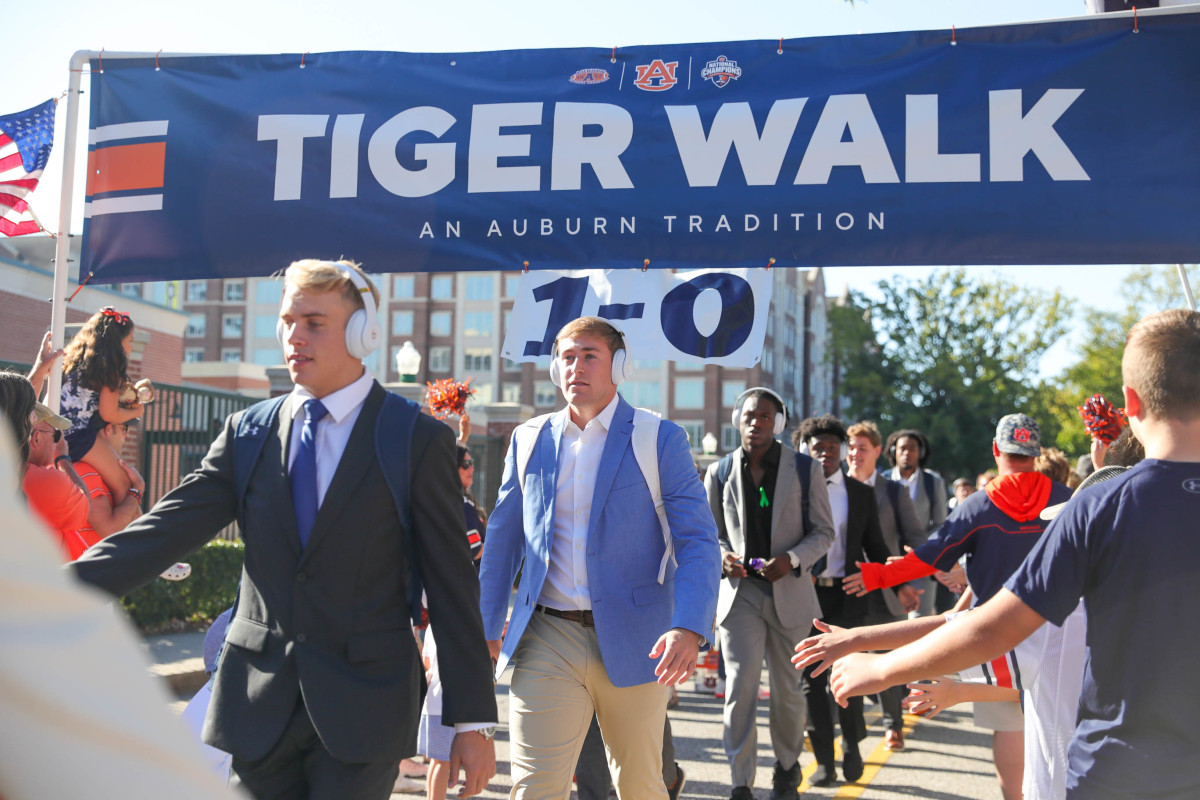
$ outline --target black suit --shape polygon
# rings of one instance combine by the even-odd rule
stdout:
[[[883,538],[874,489],[845,475],[844,480],[848,499],[844,575],[849,575],[859,571],[856,562],[866,560],[883,562],[892,554]],[[829,671],[813,678],[811,666],[804,671],[804,687],[811,728],[810,739],[816,761],[831,767],[834,760],[833,737],[833,718],[827,684]],[[838,578],[837,585],[830,587],[816,586],[824,622],[846,628],[860,626],[866,622],[870,607],[869,597],[858,597],[844,593]],[[844,741],[855,745],[866,736],[861,697],[851,698],[847,708],[836,708]]]
[[[496,713],[490,661],[483,634],[477,582],[466,543],[453,433],[446,425],[420,414],[411,445],[412,515],[417,553],[405,553],[403,530],[375,451],[375,426],[385,391],[374,383],[366,399],[318,513],[306,548],[300,549],[288,475],[288,448],[292,424],[292,397],[285,400],[248,485],[244,500],[245,560],[236,615],[230,624],[204,732],[205,741],[233,755],[236,764],[264,759],[292,726],[299,705],[332,758],[345,763],[394,763],[414,752],[424,675],[409,624],[406,560],[416,556],[432,617],[445,651],[455,655],[440,666],[445,692],[444,723],[495,721]],[[124,531],[95,546],[75,565],[80,578],[119,595],[154,578],[160,571],[206,542],[238,514],[231,443],[240,415],[231,416],[199,468]]]

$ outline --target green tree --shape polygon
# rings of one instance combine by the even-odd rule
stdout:
[[[1065,333],[1070,315],[1062,294],[1030,289],[996,276],[982,277],[958,268],[938,271],[919,281],[897,276],[878,285],[879,298],[853,292],[830,316],[831,333],[830,354],[842,375],[839,388],[848,405],[846,419],[874,419],[884,433],[903,427],[918,427],[930,437],[933,453],[929,466],[949,477],[974,474],[992,465],[989,442],[999,417],[1017,410],[1042,411],[1045,405],[1045,391],[1037,377],[1041,356]],[[1057,419],[1043,421],[1043,437],[1053,442],[1058,430]]]

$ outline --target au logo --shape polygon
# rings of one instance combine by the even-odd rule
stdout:
[[[726,56],[722,55],[713,60],[708,61],[701,71],[701,78],[710,81],[719,88],[724,88],[732,81],[741,77],[743,70],[738,65],[736,61],[729,60]]]
[[[637,88],[647,91],[664,91],[670,89],[677,84],[676,72],[678,61],[666,62],[660,59],[656,59],[649,64],[636,66],[637,76],[633,83]]]
[[[578,70],[567,79],[572,83],[582,85],[592,85],[602,83],[609,80],[609,75],[606,70],[597,68],[587,68]]]

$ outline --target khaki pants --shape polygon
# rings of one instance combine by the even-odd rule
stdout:
[[[669,688],[652,683],[622,688],[612,686],[602,661],[594,628],[535,612],[513,656],[514,670],[510,691],[510,750],[513,784],[511,800],[564,800],[570,795],[571,779],[594,712],[601,728],[618,796],[626,800],[665,800],[667,795],[662,775],[662,741]]]

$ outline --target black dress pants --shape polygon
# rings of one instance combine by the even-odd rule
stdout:
[[[836,705],[828,689],[829,669],[815,677],[811,674],[815,665],[810,665],[803,672],[803,687],[811,730],[809,736],[816,762],[829,767],[834,767],[834,708],[844,741],[856,744],[866,738],[862,697],[850,698],[846,709]],[[848,617],[844,614],[844,602],[847,596],[840,587],[817,587],[816,591],[822,611],[822,621],[845,628],[861,626],[865,620],[862,616]],[[811,635],[816,635],[820,632],[814,628]]]

